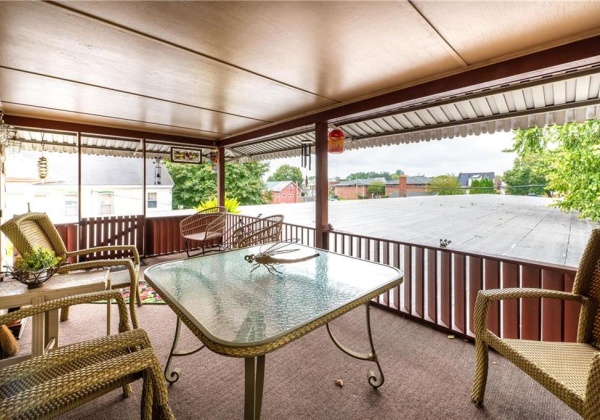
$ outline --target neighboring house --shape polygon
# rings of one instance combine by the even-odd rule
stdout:
[[[164,165],[160,165],[160,172],[154,161],[148,160],[146,164],[146,197],[143,196],[143,160],[138,158],[117,157],[95,155],[82,157],[84,170],[82,174],[81,201],[82,217],[88,217],[143,214],[145,205],[147,215],[172,209],[172,193],[173,181]],[[9,217],[29,211],[46,212],[55,223],[73,222],[77,220],[78,206],[78,175],[77,155],[65,153],[43,153],[48,162],[48,177],[42,180],[38,177],[37,163],[40,156],[39,152],[22,151],[7,154],[6,165],[6,195],[4,216]]]
[[[386,181],[386,187],[385,194],[391,198],[402,197],[422,196],[427,195],[435,195],[427,190],[432,178],[424,176],[411,176],[401,175],[397,182],[396,180]]]
[[[292,203],[301,203],[301,190],[297,184],[293,181],[278,181],[276,182],[266,182],[267,190],[271,192],[272,198],[271,204]]]
[[[487,179],[493,182],[495,181],[495,172],[481,172],[479,173],[459,173],[458,178],[457,176],[459,182],[462,187],[470,187],[474,180],[478,180]]]
[[[385,178],[372,178],[370,179],[360,179],[341,181],[335,185],[334,190],[337,197],[341,199],[346,199],[351,200],[370,196],[368,191],[368,187],[374,182],[380,182],[384,184],[386,183]]]

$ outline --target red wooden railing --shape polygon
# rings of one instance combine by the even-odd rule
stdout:
[[[328,231],[329,251],[394,266],[404,271],[404,280],[401,285],[376,299],[376,305],[464,338],[473,338],[473,310],[478,291],[484,289],[515,287],[537,287],[571,292],[576,268],[502,257],[485,255],[378,238],[338,231]],[[86,239],[85,245],[114,243],[123,244],[135,244],[142,256],[164,255],[184,251],[184,243],[179,232],[179,223],[186,215],[162,217],[139,217],[84,219],[80,225],[57,225],[69,251],[77,249],[77,240]],[[502,337],[536,339],[555,341],[575,341],[580,304],[546,299],[521,299],[494,304],[487,322],[493,331]],[[315,228],[284,223],[281,240],[296,240],[304,245],[315,246]],[[224,243],[226,247],[231,243],[231,234],[235,228],[256,221],[255,217],[228,214]]]

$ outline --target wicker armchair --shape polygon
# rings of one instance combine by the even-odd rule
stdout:
[[[142,403],[142,418],[174,418],[168,403],[168,393],[159,362],[144,331],[140,329],[130,330],[126,307],[122,295],[117,291],[102,291],[49,301],[0,316],[0,325],[29,316],[72,305],[106,299],[116,299],[119,311],[119,334],[99,338],[69,345],[0,370],[0,418],[54,418],[101,395],[121,387],[125,397],[131,394],[130,382],[143,378]]]
[[[218,206],[205,209],[180,221],[180,231],[185,240],[185,247],[187,256],[189,257],[197,255],[201,253],[204,254],[206,249],[208,248],[222,245],[223,237],[225,232],[226,216],[227,209],[222,206]],[[194,254],[190,254],[191,246],[190,241],[197,241],[201,247],[201,252]]]
[[[474,316],[476,340],[476,355],[477,359],[475,379],[471,395],[473,402],[479,406],[483,402],[488,371],[488,346],[494,349],[546,388],[574,410],[586,419],[600,419],[600,350],[597,345],[600,341],[600,314],[598,310],[598,301],[600,297],[600,229],[594,229],[592,233],[579,265],[572,292],[525,288],[519,289],[504,289],[480,291],[476,301]],[[577,343],[549,342],[515,339],[502,339],[490,331],[486,326],[488,308],[492,302],[519,298],[550,298],[580,302],[582,306],[579,321]]]
[[[56,227],[45,213],[35,213],[31,212],[16,216],[2,225],[0,229],[13,244],[16,249],[22,254],[30,252],[40,246],[54,251],[56,255],[63,258],[67,263],[60,267],[59,273],[67,273],[72,271],[96,268],[125,267],[127,270],[117,271],[112,271],[109,275],[112,289],[131,287],[130,310],[133,327],[138,328],[138,322],[134,304],[142,305],[138,283],[140,260],[136,247],[132,245],[121,245],[97,247],[68,252]],[[96,254],[103,259],[79,262],[67,262],[77,257],[93,256]],[[132,255],[130,258],[103,257],[109,252]],[[65,321],[68,317],[68,306],[61,311],[61,320]]]
[[[284,217],[283,215],[271,215],[257,220],[253,222],[235,229],[232,234],[233,246],[235,248],[242,248],[265,243],[278,241],[281,235],[282,225]]]

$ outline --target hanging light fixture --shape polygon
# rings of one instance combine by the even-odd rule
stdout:
[[[43,140],[44,134],[42,133],[41,143],[42,149],[42,155],[38,160],[37,166],[38,170],[38,174],[40,179],[44,179],[47,177],[48,173],[48,163],[46,157],[43,156],[44,151],[44,147]]]
[[[340,129],[335,127],[328,133],[328,152],[333,154],[340,153],[344,153],[344,143],[345,137],[344,132]]]

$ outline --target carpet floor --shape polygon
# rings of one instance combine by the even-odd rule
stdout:
[[[492,353],[485,406],[478,410],[469,400],[475,361],[474,344],[458,339],[449,339],[447,335],[381,310],[372,309],[373,338],[385,376],[385,384],[378,390],[373,390],[367,383],[367,370],[374,368],[374,364],[351,358],[338,350],[330,340],[325,329],[321,328],[267,356],[262,419],[276,419],[575,419],[579,417],[550,393],[497,354]],[[205,349],[193,355],[175,359],[173,366],[181,368],[181,380],[169,387],[171,408],[178,419],[243,419],[244,360],[220,356]],[[136,382],[132,397],[123,399],[119,391],[114,391],[63,416],[64,419],[138,419],[139,415],[141,385]],[[175,325],[175,316],[167,305],[143,305],[138,312],[141,326],[148,332],[163,367],[170,349]],[[104,305],[80,305],[72,308],[70,320],[60,325],[61,345],[102,335],[106,310]],[[331,328],[341,341],[355,350],[364,351],[368,349],[364,310],[358,309],[334,321]],[[197,344],[196,338],[184,327],[181,342],[183,348],[194,348]],[[22,349],[28,347],[29,333],[21,339]],[[343,379],[343,387],[334,385],[337,379]]]

